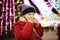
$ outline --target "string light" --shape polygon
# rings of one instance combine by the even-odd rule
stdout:
[[[6,0],[6,16],[5,14],[6,18],[6,22],[5,29],[7,35],[7,31],[8,29],[7,30],[8,24],[8,0]]]
[[[6,25],[4,26],[5,28],[6,33],[5,31],[6,35],[8,30],[7,28],[9,24],[10,21],[10,30],[12,30],[12,28],[13,24],[11,24],[16,22],[16,18],[15,20],[16,16],[15,11],[15,4],[14,0],[10,0],[10,8],[9,10],[8,4],[8,0],[3,0],[2,3],[2,13],[1,20],[2,18],[1,23],[1,27],[0,25],[1,29],[0,35],[2,35],[3,25],[4,18],[4,14],[5,8],[6,7],[6,11],[5,15],[6,19],[6,23],[5,21]],[[9,14],[10,20],[7,19],[9,19],[8,16],[8,9],[10,13]],[[14,20],[13,22],[11,21]],[[3,6],[5,5],[5,7]],[[12,19],[12,17],[13,17],[13,18]],[[8,23],[8,21],[9,21],[9,22]],[[6,5],[5,4],[6,3]]]
[[[2,5],[2,15],[1,20],[2,18],[1,23],[1,34],[0,35],[2,35],[2,32],[3,28],[2,30],[3,26],[3,22],[4,14],[4,8],[5,10],[4,6],[5,0],[3,0]]]
[[[13,9],[14,21],[15,24],[16,20],[15,17],[16,19],[15,10],[15,4],[14,0],[12,0],[13,2]]]
[[[10,21],[9,19],[10,23],[10,30],[12,30],[12,0],[10,0]]]

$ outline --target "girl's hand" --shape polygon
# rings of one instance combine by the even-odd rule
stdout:
[[[28,18],[27,21],[33,23],[33,20],[32,20]]]
[[[23,22],[26,22],[26,19],[22,17],[21,16],[19,20]]]
[[[30,19],[34,22],[32,23],[38,24],[38,22],[35,18],[32,18]]]

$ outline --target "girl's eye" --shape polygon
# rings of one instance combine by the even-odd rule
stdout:
[[[33,13],[32,15],[34,15]]]
[[[27,14],[30,15],[32,14]]]

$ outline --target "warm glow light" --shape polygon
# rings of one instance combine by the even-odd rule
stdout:
[[[48,2],[45,2],[44,0],[31,0],[38,8],[43,16],[44,18],[42,18],[43,19],[45,18],[45,19],[48,19],[48,20],[54,20],[57,19],[58,20],[58,16],[56,16],[56,14],[52,12],[52,9],[55,6],[49,1]],[[24,4],[27,4],[27,5],[32,5],[30,4],[29,0],[24,0]],[[28,1],[26,2],[26,1]],[[55,16],[56,16],[56,17]]]
[[[41,19],[39,20],[43,27],[44,26],[50,26],[54,23],[56,23],[60,22],[59,19],[59,17],[57,16],[56,15],[56,14],[55,14],[51,11],[54,6],[50,1],[46,2],[43,0],[31,0],[38,8],[43,16],[42,19],[44,21],[41,21]],[[24,4],[31,5],[29,2],[29,0],[24,0]],[[36,18],[39,19],[38,15]],[[58,15],[59,15],[60,16],[60,14],[57,14]]]
[[[57,14],[60,18],[60,13],[58,14]]]

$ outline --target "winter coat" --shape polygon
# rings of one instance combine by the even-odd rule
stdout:
[[[14,33],[16,40],[35,40],[33,39],[37,40],[38,38],[32,30],[34,26],[34,24],[29,22],[25,22],[19,21],[15,23],[14,26]],[[43,30],[40,24],[37,28],[36,26],[35,28],[37,32],[40,36],[41,38],[43,35]]]

